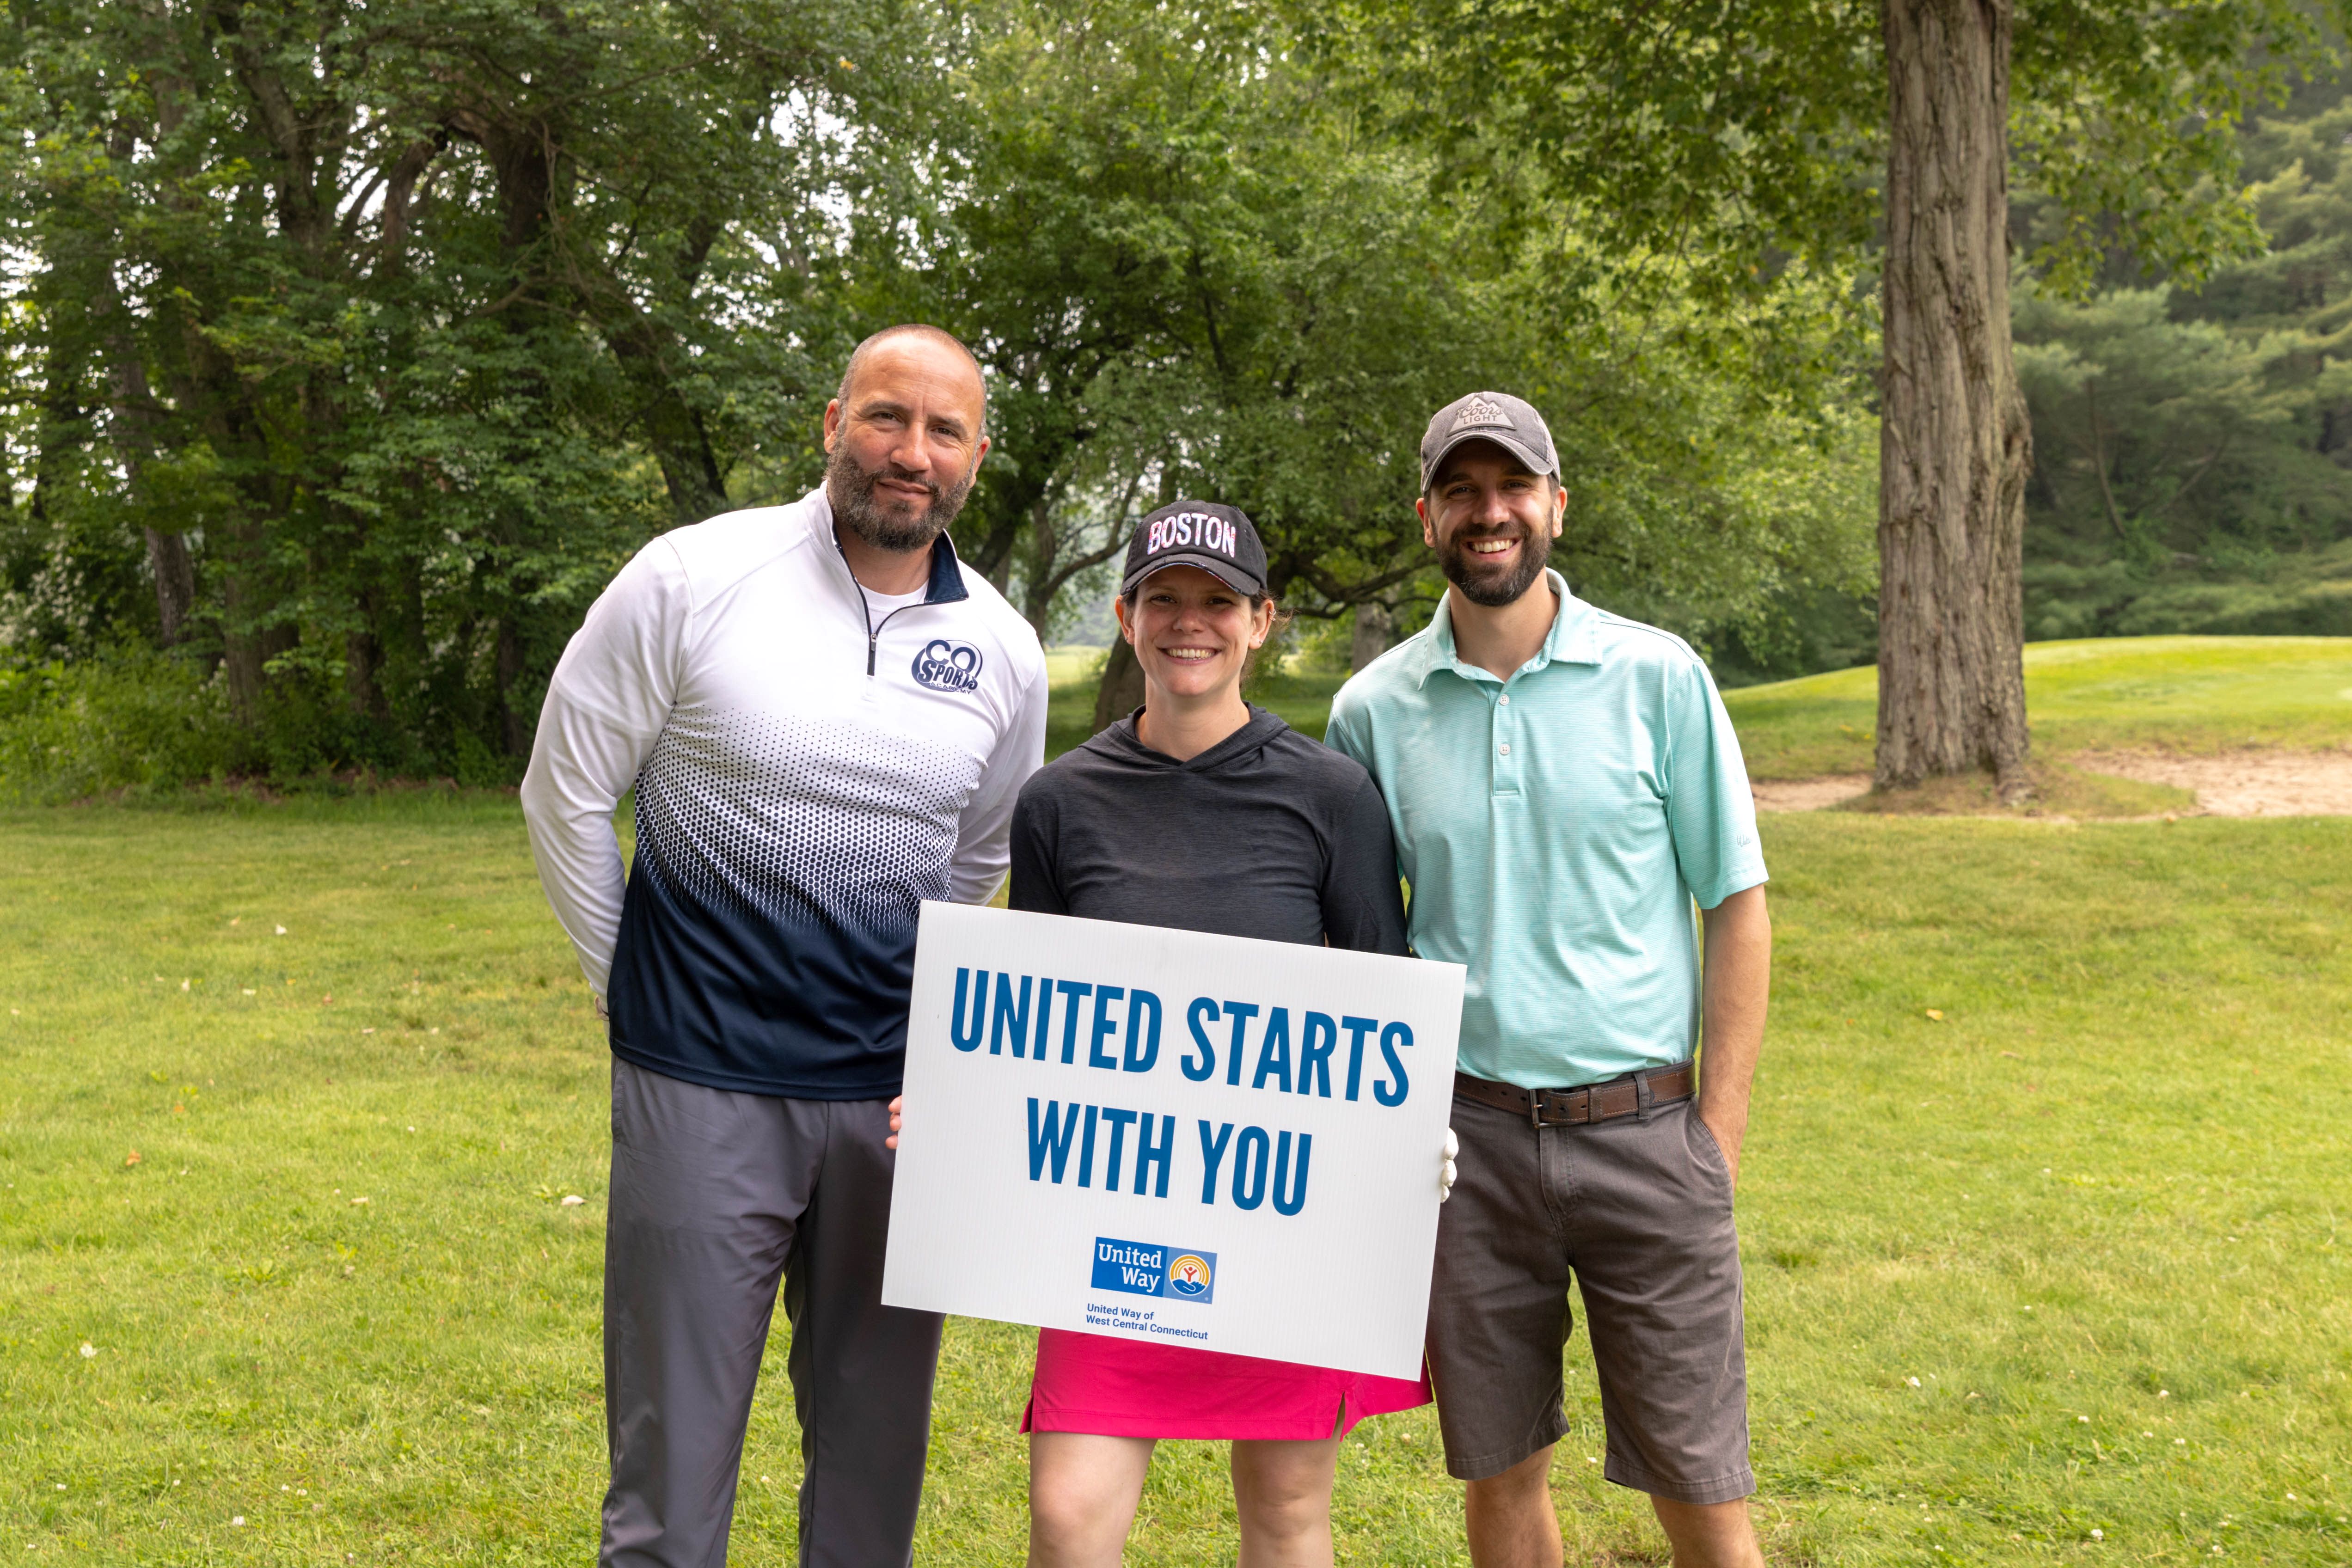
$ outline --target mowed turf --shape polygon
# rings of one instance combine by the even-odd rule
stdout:
[[[2083,639],[2027,645],[2023,663],[2035,753],[2046,759],[2082,750],[2141,746],[2198,752],[2256,746],[2320,749],[2352,743],[2352,637],[2161,637]],[[1866,667],[1725,692],[1751,777],[1776,780],[1871,771],[1877,696],[1876,670]]]
[[[511,802],[425,798],[212,812],[56,811],[9,816],[0,915],[0,1557],[31,1563],[585,1563],[592,1556],[603,1459],[598,1325],[608,1062],[571,957],[541,901]],[[2352,1178],[2347,826],[2327,820],[2103,825],[1815,816],[1768,819],[1780,978],[1742,1189],[1760,1517],[1776,1563],[1836,1563],[2248,1561],[2322,1565],[2352,1562]],[[946,1342],[919,1559],[1013,1564],[1023,1556],[1027,1331],[957,1321]],[[1347,1445],[1336,1512],[1347,1561],[1460,1563],[1460,1507],[1427,1411],[1368,1422]],[[1580,1331],[1556,1488],[1578,1563],[1664,1560],[1642,1500],[1599,1480],[1598,1404]],[[1156,1464],[1130,1561],[1171,1564],[1231,1560],[1222,1448],[1171,1443]],[[797,1458],[778,1326],[745,1457],[735,1561],[790,1561]]]

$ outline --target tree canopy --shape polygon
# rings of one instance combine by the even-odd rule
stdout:
[[[7,225],[8,504],[0,547],[0,641],[64,673],[143,647],[223,737],[208,765],[282,773],[349,767],[500,780],[519,768],[546,675],[589,599],[646,538],[729,506],[789,498],[815,479],[817,419],[849,344],[890,320],[933,319],[969,340],[990,373],[997,444],[957,538],[1047,635],[1100,581],[1123,519],[1180,492],[1231,500],[1260,521],[1285,595],[1312,616],[1379,603],[1413,621],[1434,594],[1411,509],[1427,412],[1477,384],[1522,389],[1550,413],[1576,501],[1562,563],[1580,590],[1706,639],[1755,621],[1792,587],[1866,584],[1870,434],[1853,411],[1867,334],[1852,269],[1797,258],[1727,293],[1708,257],[1619,247],[1548,153],[1480,116],[1445,140],[1404,135],[1413,85],[1368,77],[1319,22],[1269,5],[1193,8],[1059,0],[793,9],[761,0],[545,7],[513,0],[172,4],[12,0],[0,39],[0,86],[19,134],[0,156],[0,221]]]

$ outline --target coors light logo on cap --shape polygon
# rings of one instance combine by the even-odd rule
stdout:
[[[1528,466],[1528,473],[1559,477],[1559,458],[1545,421],[1530,404],[1511,395],[1484,391],[1473,393],[1444,406],[1433,416],[1421,445],[1422,487],[1425,493],[1448,454],[1473,439],[1491,441]]]
[[[1119,592],[1130,593],[1150,574],[1171,565],[1192,565],[1209,572],[1236,590],[1255,597],[1266,594],[1265,550],[1249,518],[1238,509],[1217,502],[1177,500],[1152,511],[1139,522],[1128,552]]]

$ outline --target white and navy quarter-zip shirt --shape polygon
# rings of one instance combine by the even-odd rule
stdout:
[[[821,1100],[888,1097],[900,1083],[919,904],[924,900],[985,902],[1006,873],[1010,818],[1021,786],[1040,764],[1047,713],[1045,657],[1031,626],[989,584],[962,571],[944,534],[935,544],[928,589],[896,600],[860,589],[835,542],[831,507],[822,488],[792,505],[736,511],[663,535],[636,554],[593,606],[552,676],[522,794],[534,856],[550,900],[609,1012],[613,1051],[646,1069],[714,1088]],[[625,883],[611,814],[630,784],[636,786],[635,868]]]

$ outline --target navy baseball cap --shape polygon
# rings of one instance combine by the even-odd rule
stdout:
[[[1139,521],[1128,551],[1119,593],[1125,595],[1153,573],[1170,565],[1193,565],[1210,573],[1237,591],[1255,597],[1266,595],[1266,561],[1263,545],[1249,518],[1238,509],[1220,503],[1180,500],[1154,510]]]
[[[1476,392],[1448,404],[1432,418],[1421,444],[1422,488],[1425,493],[1445,457],[1461,445],[1473,440],[1491,441],[1527,465],[1528,473],[1559,477],[1559,460],[1546,422],[1532,405],[1518,397],[1496,392]]]

